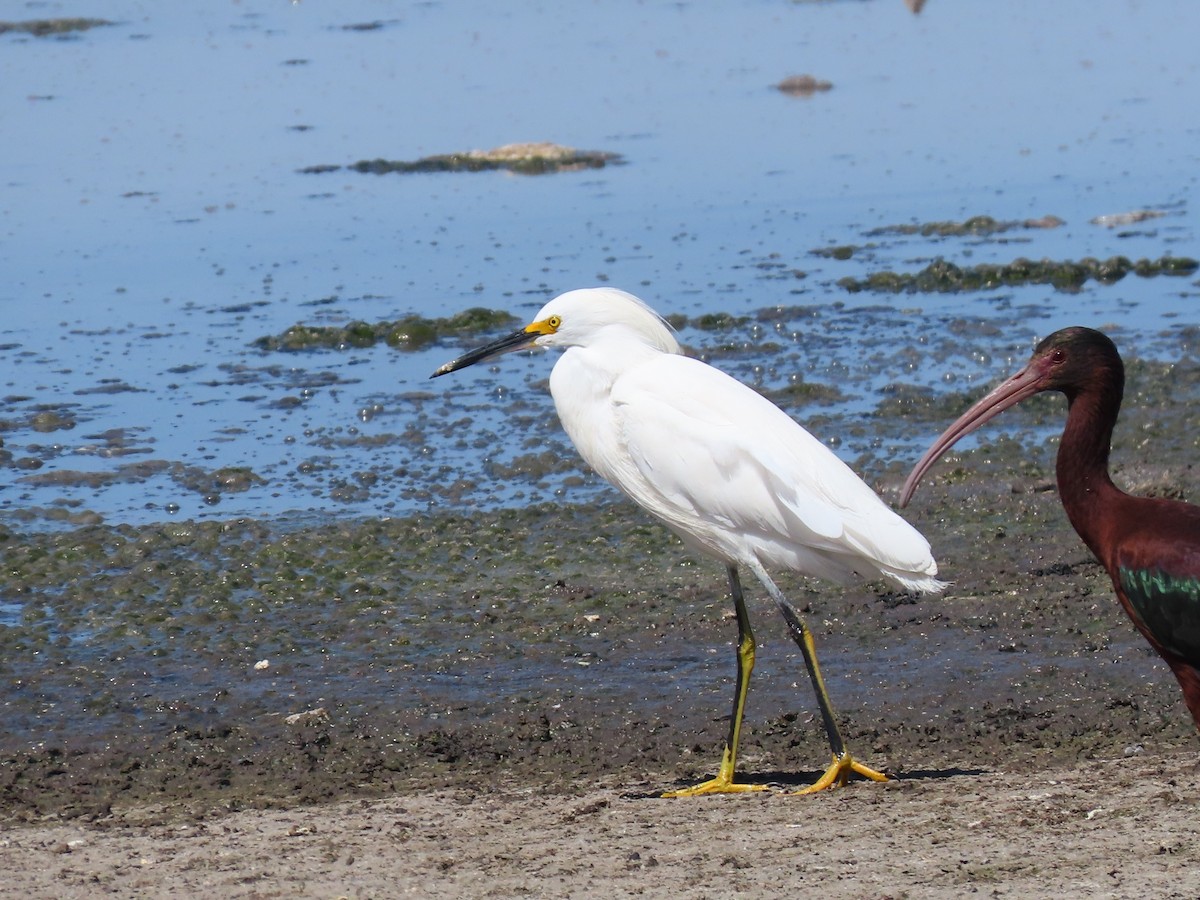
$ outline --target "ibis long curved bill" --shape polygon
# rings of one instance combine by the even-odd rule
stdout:
[[[915,465],[904,483],[898,504],[902,508],[908,504],[924,474],[959,440],[1002,412],[1029,397],[1044,390],[1047,365],[1039,358],[1035,358],[1021,370],[994,388],[973,405],[943,432]]]
[[[1058,331],[1041,340],[1024,368],[978,401],[937,439],[911,472],[903,488],[902,504],[908,501],[923,473],[957,440],[1007,408],[1038,392],[1061,392],[1068,400],[1067,418],[1056,457],[1056,480],[1061,503],[1074,529],[1111,578],[1116,597],[1134,625],[1173,671],[1195,725],[1200,726],[1200,506],[1160,497],[1136,497],[1115,486],[1108,469],[1113,430],[1119,415],[1124,389],[1124,365],[1113,341],[1100,331],[1075,325]]]

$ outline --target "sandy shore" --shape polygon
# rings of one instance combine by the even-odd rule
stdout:
[[[850,898],[995,896],[1034,897],[1196,898],[1200,888],[1200,755],[1189,753],[1105,760],[1066,768],[909,778],[882,785],[858,783],[840,791],[803,799],[776,792],[698,800],[663,800],[648,794],[649,785],[596,787],[568,795],[508,783],[481,790],[436,790],[383,800],[360,800],[300,809],[238,812],[212,821],[142,825],[135,810],[98,826],[42,825],[6,831],[0,837],[3,895],[84,898],[99,896],[382,897],[642,896],[695,898],[745,896]]]

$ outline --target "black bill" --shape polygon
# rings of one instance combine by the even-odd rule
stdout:
[[[540,335],[539,331],[530,326],[473,350],[439,367],[430,377],[438,377],[505,353],[531,347]]]

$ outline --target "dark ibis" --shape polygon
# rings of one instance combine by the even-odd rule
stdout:
[[[1187,706],[1200,729],[1200,507],[1181,501],[1130,496],[1113,484],[1108,469],[1111,439],[1123,397],[1124,367],[1114,342],[1103,333],[1086,327],[1070,327],[1053,333],[1040,342],[1026,366],[984,396],[943,432],[910,472],[903,488],[900,505],[905,507],[923,475],[954,443],[1004,410],[1037,393],[1057,390],[1067,397],[1068,415],[1057,456],[1056,473],[1061,500],[1072,526],[1111,577],[1118,600],[1139,631],[1175,673]]]

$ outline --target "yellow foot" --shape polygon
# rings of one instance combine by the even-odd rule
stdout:
[[[841,756],[835,755],[832,764],[816,783],[793,793],[800,795],[815,793],[823,790],[846,786],[852,772],[874,781],[881,782],[890,780],[886,775],[854,760],[847,750]]]
[[[688,788],[663,793],[662,797],[667,798],[688,797],[715,794],[753,792],[766,790],[766,785],[757,784],[734,783],[731,778],[723,778],[719,776]]]

